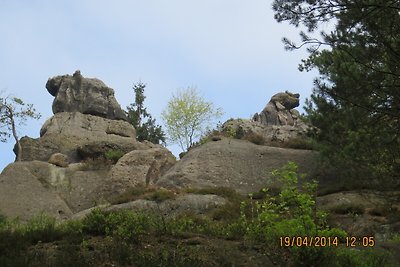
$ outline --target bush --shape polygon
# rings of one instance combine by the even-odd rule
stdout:
[[[134,187],[131,187],[126,190],[120,195],[109,201],[113,204],[119,204],[137,200],[140,199],[144,199],[158,202],[159,203],[164,201],[168,199],[174,199],[176,194],[175,192],[166,189],[153,187],[146,187],[143,185],[139,185]]]
[[[111,161],[115,163],[125,154],[125,152],[121,150],[117,149],[112,149],[105,152],[104,155],[106,159]]]
[[[339,229],[330,229],[326,227],[326,213],[317,210],[316,205],[316,194],[317,184],[315,181],[311,182],[305,182],[305,175],[297,173],[297,164],[290,162],[280,169],[273,171],[273,177],[283,184],[280,192],[277,196],[266,194],[262,202],[251,203],[251,216],[245,213],[246,204],[244,201],[241,208],[241,218],[235,223],[229,226],[231,236],[243,234],[247,239],[254,240],[264,243],[269,248],[273,248],[277,249],[279,238],[287,236],[291,237],[300,236],[305,236],[309,237],[313,236],[338,237],[338,241],[347,234]],[[291,253],[294,265],[314,266],[322,263],[329,255],[327,249],[323,248],[309,247],[306,246],[302,247],[288,247]],[[268,188],[263,191],[268,194]],[[277,260],[283,260],[278,257]]]
[[[119,240],[136,243],[139,239],[141,235],[153,228],[154,229],[157,223],[153,217],[149,216],[142,212],[134,212],[126,210],[122,210],[117,212],[106,212],[99,209],[94,209],[83,221],[83,227],[84,233],[107,236],[115,238]]]

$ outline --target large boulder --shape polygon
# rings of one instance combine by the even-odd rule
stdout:
[[[85,114],[89,114],[114,120],[127,120],[126,116],[115,98],[113,89],[106,86],[101,80],[93,78],[84,78],[80,73],[80,71],[76,71],[72,76],[68,75],[57,76],[49,79],[46,84],[46,88],[51,95],[55,97],[52,108],[54,114],[62,112],[79,112]]]
[[[42,213],[53,216],[58,219],[65,219],[71,216],[72,212],[70,208],[54,189],[47,181],[57,181],[57,175],[47,177],[42,175],[42,170],[52,170],[58,168],[53,165],[45,162],[34,161],[32,162],[18,162],[10,164],[4,169],[0,175],[0,213],[11,218],[19,218],[24,221]]]
[[[21,138],[20,143],[22,147],[21,161],[28,161],[37,160],[44,161],[48,161],[51,155],[55,153],[62,153],[68,156],[70,162],[77,162],[83,159],[82,154],[79,149],[83,147],[83,150],[104,150],[108,147],[122,150],[126,153],[134,149],[138,146],[135,136],[135,130],[133,126],[127,122],[119,120],[112,120],[77,112],[64,112],[56,114],[45,122],[41,129],[40,133],[41,137],[37,139],[26,137]]]
[[[271,179],[271,173],[273,170],[281,167],[289,161],[296,162],[300,167],[300,171],[309,173],[314,170],[313,161],[313,152],[306,150],[287,149],[265,146],[261,146],[242,140],[224,138],[217,142],[209,142],[196,148],[192,149],[163,176],[158,180],[157,185],[169,188],[186,188],[225,187],[229,187],[243,193],[249,193],[257,191],[266,186],[277,186]]]
[[[176,160],[172,153],[162,146],[159,145],[155,147],[145,150],[135,150],[128,153],[118,160],[117,164],[112,169],[110,174],[113,184],[113,186],[122,192],[129,187],[133,187],[140,184],[151,185],[155,184],[162,175],[163,175],[175,164]]]

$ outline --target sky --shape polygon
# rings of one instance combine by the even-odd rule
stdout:
[[[115,91],[116,98],[123,108],[134,102],[133,84],[140,81],[146,83],[145,96],[145,105],[157,122],[162,125],[160,116],[174,92],[194,85],[204,98],[223,110],[225,115],[219,121],[223,122],[230,118],[248,118],[265,107],[272,95],[287,90],[301,94],[300,111],[306,97],[311,95],[315,72],[306,73],[298,71],[298,65],[307,55],[306,50],[284,51],[282,37],[298,40],[298,30],[287,23],[278,23],[273,19],[272,0],[251,0],[247,1],[233,0],[145,0],[118,0],[114,1],[92,0],[18,0],[1,0],[0,5],[0,90],[3,94],[16,96],[33,105],[43,115],[39,121],[32,120],[18,129],[19,136],[39,137],[39,131],[44,122],[53,115],[51,107],[53,98],[44,87],[48,78],[58,75],[72,74],[79,69],[84,77],[97,77]],[[8,143],[0,143],[0,171],[16,158],[12,150],[15,142],[11,139]],[[169,149],[176,155],[180,152],[178,146],[168,145]]]

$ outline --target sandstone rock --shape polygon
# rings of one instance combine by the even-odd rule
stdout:
[[[79,162],[82,158],[78,152],[78,148],[87,145],[94,150],[97,143],[100,147],[106,144],[120,148],[124,147],[124,151],[128,152],[138,147],[148,147],[145,145],[137,144],[135,137],[135,129],[128,122],[105,119],[103,118],[77,112],[65,112],[58,113],[51,118],[42,126],[40,139],[34,139],[27,137],[23,137],[20,141],[22,148],[22,155],[21,160],[25,161],[38,160],[47,162],[52,154],[57,153],[62,153],[68,156],[69,162]]]
[[[300,118],[300,114],[297,110],[293,109],[299,105],[299,94],[294,94],[287,92],[283,93],[279,93],[274,95],[266,106],[263,111],[254,115],[252,120],[234,119],[229,120],[222,125],[222,131],[226,133],[234,132],[235,134],[234,138],[244,138],[247,136],[259,136],[263,138],[266,145],[289,147],[307,147],[308,140],[307,133],[311,128],[310,126],[303,122]]]
[[[210,194],[205,195],[193,194],[186,194],[179,196],[175,199],[169,199],[164,201],[159,204],[153,201],[141,199],[125,203],[110,206],[104,205],[91,208],[80,212],[73,215],[72,219],[82,219],[92,212],[95,208],[99,208],[105,211],[113,211],[126,210],[139,211],[154,212],[162,216],[177,216],[189,213],[198,215],[205,214],[210,211],[225,204],[226,200],[222,197]]]
[[[50,185],[45,182],[40,174],[40,170],[46,170],[55,166],[45,162],[34,161],[32,162],[19,162],[13,163],[7,166],[0,175],[0,213],[8,217],[13,218],[19,217],[23,222],[35,216],[44,213],[59,219],[66,219],[72,215],[72,211],[65,202]]]
[[[294,112],[292,111],[295,107],[299,106],[299,99],[300,95],[291,93],[286,91],[285,93],[279,93],[274,95],[266,106],[261,113],[257,113],[253,116],[253,120],[259,122],[264,125],[288,125],[295,126],[301,122],[298,117],[298,112]]]
[[[93,158],[103,157],[105,156],[107,152],[114,151],[120,152],[123,154],[122,155],[127,153],[135,149],[136,145],[132,142],[101,141],[95,141],[88,143],[81,146],[77,148],[78,153],[81,158],[83,159],[90,158],[95,159]]]
[[[55,153],[50,156],[48,163],[61,167],[68,167],[69,164],[68,157],[67,155],[60,153]]]
[[[158,144],[158,147],[145,150],[135,150],[130,152],[123,156],[111,170],[111,178],[114,184],[120,188],[121,192],[125,190],[128,187],[132,187],[141,184],[151,185],[156,183],[159,178],[160,177],[175,164],[176,160],[172,153]]]
[[[83,114],[78,112],[64,112],[60,113],[57,113],[45,122],[40,131],[41,138],[47,134],[61,134],[80,137],[88,139],[103,138],[108,135],[115,135],[119,137],[129,137],[134,139],[136,136],[134,127],[127,122],[107,119],[87,114]]]
[[[117,102],[114,96],[114,91],[105,85],[101,80],[88,78],[84,78],[80,73],[80,71],[76,71],[72,76],[68,75],[58,76],[49,79],[46,84],[46,88],[51,95],[55,97],[52,108],[54,114],[62,112],[79,112],[85,114],[89,114],[114,120],[127,120],[126,115]]]
[[[266,126],[257,121],[253,121],[244,119],[232,119],[225,122],[222,126],[222,131],[227,132],[231,131],[237,134],[232,137],[241,139],[253,134],[261,136],[265,140],[264,144],[275,146],[277,145],[285,147],[287,143],[288,148],[290,146],[289,142],[293,140],[304,141],[305,143],[308,139],[307,134],[309,127],[305,124],[298,124],[297,126],[285,125],[270,125]],[[239,133],[240,136],[235,136]]]
[[[311,173],[314,169],[312,161],[313,155],[313,151],[277,148],[265,146],[259,146],[243,140],[231,139],[223,139],[218,142],[209,142],[201,146],[192,149],[165,174],[158,181],[156,185],[168,188],[180,188],[195,187],[193,188],[215,187],[219,186],[232,188],[243,193],[248,193],[255,192],[266,186],[274,185],[274,181],[271,180],[271,171],[281,167],[289,161],[293,161],[299,164],[301,172]]]

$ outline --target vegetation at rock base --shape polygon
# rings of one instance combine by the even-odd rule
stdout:
[[[306,46],[311,55],[300,64],[300,70],[308,71],[315,68],[320,74],[315,80],[314,90],[306,105],[307,119],[320,130],[313,133],[325,166],[334,166],[338,176],[345,180],[351,179],[364,184],[378,179],[381,187],[385,184],[399,184],[400,156],[399,118],[400,98],[400,2],[396,0],[384,1],[378,0],[336,1],[274,0],[273,7],[278,22],[286,21],[295,26],[305,26],[308,32],[300,31],[301,44],[297,45],[289,39],[284,39],[286,48],[290,50]],[[325,31],[318,37],[315,33],[329,21],[329,32]]]
[[[129,123],[133,125],[136,130],[136,137],[138,141],[142,141],[146,140],[151,142],[155,144],[165,144],[165,135],[160,125],[157,125],[155,121],[144,106],[145,95],[144,94],[144,90],[146,86],[143,82],[139,82],[133,85],[133,89],[135,94],[135,102],[131,104],[127,107],[127,115]]]
[[[28,118],[37,119],[41,117],[40,113],[37,113],[35,109],[32,104],[28,104],[24,102],[20,98],[12,97],[0,97],[0,142],[6,142],[12,135],[16,143],[16,150],[17,160],[20,160],[23,152],[20,144],[17,130],[17,126],[24,125]]]
[[[202,134],[204,134],[211,122],[222,115],[222,109],[214,107],[212,102],[207,102],[200,96],[195,87],[190,87],[185,90],[179,91],[173,95],[166,108],[162,114],[162,118],[164,121],[169,139],[172,143],[178,143],[183,152],[187,151],[194,143],[196,139],[200,138]]]
[[[238,197],[237,215],[223,220],[216,220],[207,215],[198,216],[188,214],[176,217],[169,217],[162,214],[124,210],[116,212],[107,212],[96,209],[83,220],[56,223],[54,219],[41,215],[24,224],[10,220],[0,220],[0,266],[110,266],[231,266],[235,265],[268,266],[389,266],[389,254],[381,251],[372,249],[354,250],[344,247],[343,239],[348,234],[342,230],[328,227],[325,220],[327,214],[316,209],[315,198],[316,182],[300,182],[305,177],[297,172],[297,167],[293,162],[274,172],[274,176],[283,183],[281,190],[271,194],[264,188],[262,197],[256,200],[251,196],[245,199],[240,198],[231,190],[221,188],[209,189],[189,189],[190,192],[205,193],[218,193],[232,200]],[[290,246],[280,246],[280,239],[284,236],[324,236],[338,239],[338,247]]]
[[[116,149],[113,149],[106,151],[104,154],[105,159],[109,160],[115,163],[125,154],[125,152],[121,150]]]
[[[111,199],[110,204],[118,204],[136,200],[140,199],[144,199],[154,201],[158,203],[164,201],[168,199],[174,199],[177,195],[172,191],[161,188],[152,187],[141,185],[136,185],[138,186],[128,188],[120,195]]]

